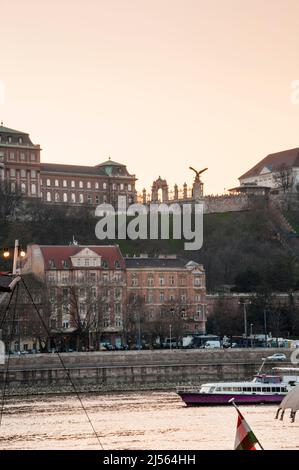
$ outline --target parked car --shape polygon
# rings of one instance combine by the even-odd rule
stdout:
[[[162,343],[162,347],[165,348],[169,349],[172,348],[178,348],[179,346],[178,342],[173,338],[166,338],[164,342]]]
[[[276,353],[272,355],[265,358],[263,358],[263,360],[272,361],[285,361],[287,358],[285,354],[281,353]]]

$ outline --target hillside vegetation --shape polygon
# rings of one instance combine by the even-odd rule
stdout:
[[[249,211],[204,215],[204,238],[203,247],[197,251],[184,251],[184,240],[113,240],[99,241],[95,235],[95,227],[98,220],[86,206],[74,209],[67,209],[61,206],[48,206],[39,202],[30,202],[14,213],[2,215],[0,223],[0,246],[4,248],[13,245],[15,238],[19,239],[24,247],[29,243],[54,245],[71,243],[74,238],[82,245],[115,243],[119,244],[123,254],[132,256],[147,252],[151,255],[168,254],[176,254],[188,260],[192,259],[203,264],[207,274],[207,286],[209,291],[214,291],[225,286],[230,286],[236,290],[259,291],[283,291],[292,289],[298,285],[298,269],[296,263],[275,237],[269,228],[266,209],[257,209]],[[2,256],[0,269],[9,269],[9,264],[4,262]],[[298,226],[299,228],[299,217],[297,213]]]

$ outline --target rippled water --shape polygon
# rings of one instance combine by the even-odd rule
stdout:
[[[130,393],[126,392],[101,395],[92,394],[82,396],[84,404],[103,445],[104,449],[150,449],[154,450],[175,449],[233,449],[236,425],[236,411],[231,407],[206,407],[188,408],[174,392],[150,392]],[[99,445],[76,396],[59,397],[37,397],[13,399],[6,401],[0,434],[0,449],[99,449]],[[274,419],[277,407],[271,406],[259,406],[241,407],[245,416],[259,439],[266,449],[299,449],[299,420],[291,425],[287,413],[283,422]]]

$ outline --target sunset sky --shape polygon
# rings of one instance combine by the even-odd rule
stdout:
[[[0,32],[0,82],[5,91],[0,102],[0,118],[6,126],[29,132],[34,143],[42,144],[42,161],[75,164],[95,165],[109,158],[125,163],[138,177],[138,189],[150,188],[151,182],[160,175],[168,180],[170,186],[192,181],[194,175],[187,167],[210,168],[203,176],[206,193],[219,193],[237,184],[240,175],[269,153],[299,146],[299,105],[291,102],[291,82],[299,79],[299,0],[33,0],[0,0],[1,27]]]

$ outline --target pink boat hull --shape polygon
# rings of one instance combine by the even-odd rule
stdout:
[[[234,395],[232,394],[216,394],[188,392],[178,392],[183,401],[189,406],[214,406],[221,405],[221,406],[230,404],[229,402],[233,397],[236,404],[248,405],[251,404],[279,404],[285,396],[285,394],[273,394],[261,395],[249,394],[251,395],[239,394]]]

